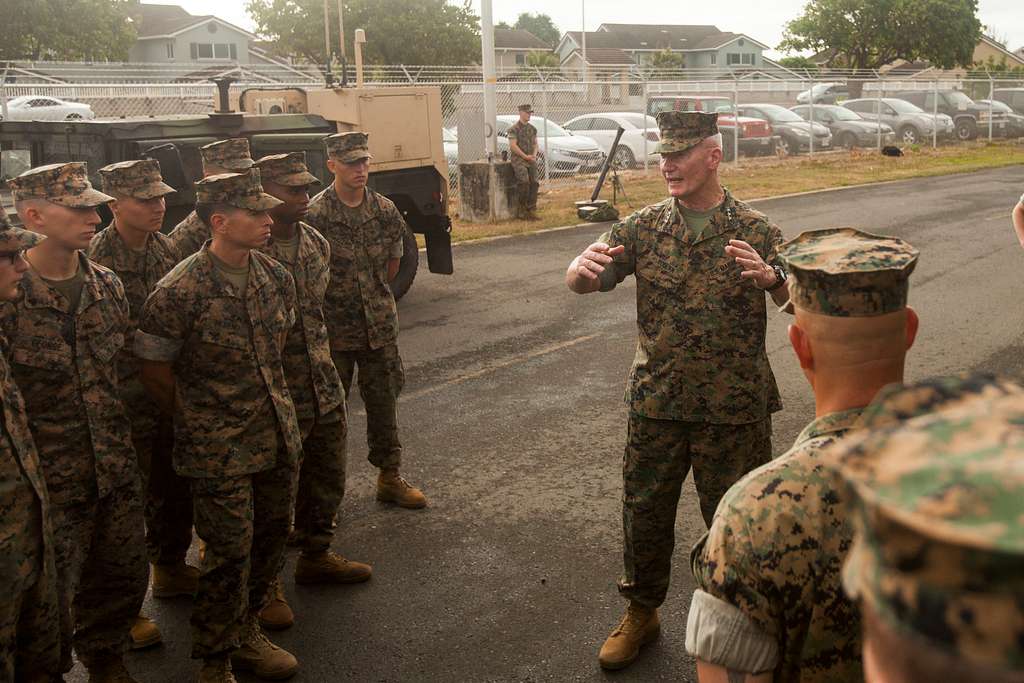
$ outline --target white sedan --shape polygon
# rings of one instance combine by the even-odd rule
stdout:
[[[630,168],[636,166],[642,166],[645,152],[650,163],[658,164],[660,156],[654,152],[660,139],[657,123],[653,116],[626,112],[611,112],[585,114],[569,120],[562,126],[574,134],[581,134],[594,139],[608,155],[619,126],[625,129],[616,152],[615,163],[621,168]]]
[[[90,120],[94,118],[94,113],[89,105],[46,96],[25,95],[13,98],[7,101],[7,120],[35,121],[40,120]],[[0,109],[0,119],[4,111]]]

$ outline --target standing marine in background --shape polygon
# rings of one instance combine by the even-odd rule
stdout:
[[[1,307],[0,326],[9,342],[9,356],[15,381],[21,389],[52,506],[61,617],[63,671],[72,669],[71,643],[93,682],[133,681],[123,664],[131,626],[140,611],[148,583],[139,465],[132,446],[131,425],[119,397],[117,359],[129,332],[129,304],[120,280],[111,270],[90,261],[84,253],[101,220],[95,208],[114,199],[90,186],[85,162],[73,162],[33,168],[10,182],[18,214],[25,228],[48,238],[25,252],[31,269],[23,275],[21,297]]]
[[[233,138],[208,144],[199,149],[202,161],[203,178],[226,173],[243,173],[252,168],[254,163],[251,157],[249,142],[247,138]],[[197,252],[211,236],[210,230],[193,210],[189,215],[176,226],[168,235],[181,260]]]
[[[367,413],[368,460],[380,470],[377,485],[377,500],[416,510],[428,505],[424,494],[401,477],[402,447],[398,437],[397,400],[404,383],[404,373],[397,343],[398,325],[397,307],[389,283],[398,272],[407,225],[393,202],[367,187],[371,156],[366,132],[347,132],[327,136],[328,167],[335,176],[333,183],[313,199],[306,220],[329,241],[331,258],[330,286],[325,299],[325,311],[332,355],[347,397],[351,394],[351,387],[357,367],[359,388]]]
[[[160,232],[166,208],[165,197],[176,190],[164,183],[157,160],[134,160],[113,164],[100,169],[103,191],[115,199],[108,205],[113,215],[112,223],[93,237],[86,252],[90,259],[112,270],[122,281],[129,304],[130,332],[118,360],[119,384],[122,400],[131,422],[133,443],[142,476],[145,496],[146,548],[152,568],[153,596],[161,598],[195,594],[199,570],[186,564],[185,558],[192,539],[192,500],[188,481],[176,475],[172,467],[173,433],[171,415],[163,413],[144,389],[139,378],[139,361],[132,351],[134,334],[143,305],[158,281],[176,265],[180,259],[169,238]],[[132,629],[133,648],[138,649],[160,643],[161,635],[155,624],[140,615]]]
[[[326,239],[304,221],[309,205],[309,188],[320,181],[306,167],[304,151],[263,157],[256,162],[264,191],[283,203],[269,210],[272,220],[270,243],[261,250],[288,268],[295,281],[297,300],[297,320],[288,337],[283,354],[285,375],[295,407],[303,446],[294,516],[293,543],[302,549],[294,573],[298,584],[329,583],[345,584],[367,581],[373,572],[369,565],[348,560],[330,550],[336,516],[345,491],[347,421],[345,406],[345,392],[331,356],[330,342],[324,318],[324,301],[330,282],[330,246]],[[292,625],[295,617],[284,596],[282,579],[277,577],[270,602],[260,613],[261,624],[268,629],[282,629]]]
[[[517,186],[517,218],[529,220],[537,220],[537,198],[539,186],[538,159],[538,131],[529,121],[533,112],[532,104],[523,104],[518,107],[519,120],[508,129],[507,134],[510,150],[510,159]]]

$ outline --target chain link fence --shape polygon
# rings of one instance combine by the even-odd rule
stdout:
[[[508,143],[503,133],[517,118],[517,105],[531,103],[538,132],[542,181],[548,185],[592,181],[610,149],[618,126],[624,129],[615,165],[649,171],[658,166],[656,113],[669,110],[718,111],[727,162],[740,163],[752,156],[836,153],[851,148],[937,146],[1024,137],[1024,75],[975,70],[943,71],[908,67],[881,72],[848,71],[798,72],[775,66],[763,69],[697,69],[657,72],[633,66],[582,70],[526,68],[500,72],[496,88],[498,119],[498,155],[508,156]],[[0,65],[0,113],[7,119],[114,119],[211,113],[218,95],[211,79],[228,76],[238,80],[231,90],[235,98],[245,87],[322,87],[325,81],[356,83],[354,68],[326,74],[315,66],[287,64],[108,64],[11,62]],[[457,164],[484,157],[483,74],[478,67],[412,66],[367,66],[364,75],[367,88],[415,84],[437,86],[442,91],[445,149],[454,183]]]

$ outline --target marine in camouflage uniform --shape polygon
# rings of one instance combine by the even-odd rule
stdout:
[[[204,177],[231,172],[243,173],[253,167],[248,138],[233,138],[208,144],[200,148]],[[193,210],[168,235],[181,260],[197,252],[211,236],[210,229]]]
[[[809,231],[784,245],[779,253],[790,273],[788,311],[798,310],[795,326],[804,332],[813,354],[811,384],[817,389],[818,417],[801,432],[791,450],[742,478],[723,497],[709,531],[693,549],[691,563],[697,589],[688,616],[686,650],[707,665],[725,669],[730,675],[751,676],[770,671],[776,682],[856,683],[863,680],[860,658],[860,635],[857,611],[841,592],[840,568],[853,536],[829,471],[822,464],[822,452],[854,429],[866,402],[861,397],[902,378],[906,324],[890,324],[887,317],[915,318],[905,311],[909,275],[916,265],[918,251],[899,239],[875,236],[850,229]],[[822,403],[837,409],[825,412]],[[821,333],[814,325],[832,330]]]
[[[299,218],[308,208],[308,188],[319,180],[307,170],[304,151],[262,157],[257,162],[265,192],[284,202],[270,211],[274,221],[271,241],[262,251],[287,267],[295,281],[298,302],[296,323],[288,336],[283,356],[286,379],[295,406],[303,447],[294,517],[293,543],[303,548],[295,572],[297,583],[351,583],[368,580],[372,572],[368,565],[350,561],[330,551],[335,520],[345,489],[346,444],[347,426],[344,389],[331,356],[330,343],[324,317],[324,301],[330,280],[330,245],[322,235]],[[269,629],[291,626],[294,617],[283,595],[282,582],[277,580],[271,603],[260,614],[261,623]]]
[[[245,250],[246,267],[239,278],[219,255],[243,243],[230,220],[264,222],[269,235],[270,218],[265,212],[281,202],[263,193],[258,169],[244,174],[217,174],[197,183],[197,209],[225,205],[242,210],[222,217],[226,224],[200,251],[182,261],[160,281],[144,306],[135,340],[135,352],[143,361],[143,374],[169,368],[173,385],[175,471],[192,481],[195,529],[207,545],[192,617],[193,657],[205,659],[204,670],[215,680],[226,680],[229,654],[238,668],[252,668],[258,676],[288,676],[297,666],[294,657],[268,642],[256,621],[283,561],[290,521],[301,438],[282,363],[285,339],[295,321],[297,302],[293,278],[284,266],[256,250]]]
[[[398,331],[397,307],[389,285],[389,264],[397,264],[403,253],[403,241],[407,226],[396,206],[388,199],[365,186],[366,178],[362,178],[362,202],[351,207],[339,198],[337,178],[369,161],[368,135],[359,131],[330,135],[326,140],[329,164],[336,176],[336,182],[313,198],[306,220],[329,241],[331,256],[330,281],[324,306],[332,356],[341,378],[346,396],[350,396],[352,383],[357,367],[359,388],[367,414],[368,460],[382,471],[378,479],[377,499],[409,508],[422,508],[427,504],[424,495],[399,476],[403,448],[398,437],[397,400],[404,383],[404,373],[397,343]]]
[[[1024,478],[1020,464],[1024,458],[1024,390],[1018,384],[983,375],[926,381],[902,390],[886,391],[865,412],[862,431],[828,454],[842,481],[841,493],[848,502],[856,535],[842,572],[844,589],[858,602],[865,619],[864,664],[869,680],[916,683],[946,680],[961,683],[1005,683],[1024,679],[1024,526]]]
[[[149,560],[154,565],[153,594],[160,598],[194,593],[198,572],[184,563],[192,538],[192,501],[188,480],[177,475],[172,468],[173,430],[171,416],[162,412],[144,389],[139,376],[139,361],[132,351],[132,337],[145,301],[156,285],[180,260],[168,237],[159,232],[163,211],[163,197],[175,191],[163,182],[158,160],[136,160],[117,163],[100,169],[104,192],[117,198],[118,203],[135,200],[141,211],[159,202],[159,210],[149,212],[150,225],[130,225],[115,212],[115,220],[91,240],[87,253],[90,259],[114,271],[122,281],[130,306],[130,335],[118,359],[119,381],[122,399],[131,421],[133,443],[139,462],[146,494],[146,541]],[[141,249],[135,246],[141,237]]]
[[[683,192],[720,198],[702,231],[686,224],[680,199],[674,196],[640,210],[614,226],[570,264],[566,283],[576,292],[609,291],[630,274],[637,280],[638,348],[626,389],[629,419],[623,469],[624,576],[619,580],[619,592],[631,602],[625,618],[606,643],[598,659],[604,668],[622,668],[634,660],[641,645],[658,637],[657,607],[665,600],[670,578],[676,510],[682,484],[692,465],[703,518],[709,524],[720,497],[739,477],[771,458],[771,414],[782,406],[765,350],[765,286],[784,301],[785,281],[776,252],[783,239],[779,228],[718,185],[713,144],[717,130],[716,115],[673,112],[660,116],[662,172],[699,163],[699,168],[684,171],[688,182],[701,183]]]
[[[22,297],[3,305],[0,323],[8,343],[13,375],[22,392],[51,502],[61,616],[63,670],[70,670],[72,639],[79,658],[94,675],[127,676],[122,661],[133,619],[139,612],[148,584],[138,464],[132,447],[130,423],[119,398],[117,360],[129,330],[129,305],[120,280],[109,270],[88,260],[76,247],[87,247],[86,230],[100,223],[95,207],[112,199],[91,187],[84,162],[43,166],[25,172],[10,182],[23,224],[49,237],[26,257],[34,267],[22,279]],[[40,273],[62,268],[68,262],[77,270],[70,280],[44,280]]]
[[[527,158],[538,154],[537,138],[538,134],[537,129],[529,122],[533,109],[531,104],[523,104],[518,107],[520,119],[508,128],[507,135],[510,146],[510,161],[516,181],[517,193],[517,218],[535,219],[536,215],[539,180],[538,168],[536,160]],[[517,153],[513,143],[523,155]]]
[[[0,436],[0,583],[3,587],[0,597],[0,681],[47,681],[60,673],[60,640],[54,557],[54,541],[50,516],[50,505],[38,457],[27,420],[22,396],[14,382],[6,356],[0,352],[0,409],[2,413],[2,432]],[[44,240],[42,235],[12,227],[7,221],[6,215],[0,210],[0,285],[15,288],[25,265],[20,254]],[[0,299],[8,296],[7,291],[0,291]]]

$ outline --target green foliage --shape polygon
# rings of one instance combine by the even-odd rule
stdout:
[[[644,65],[644,71],[653,74],[664,75],[676,72],[682,72],[685,67],[685,58],[683,54],[664,49],[660,51],[653,53],[649,62]]]
[[[533,14],[526,12],[519,14],[514,28],[528,31],[553,48],[560,41],[561,34],[549,15],[540,13]]]
[[[817,73],[819,69],[812,59],[808,57],[798,56],[788,56],[777,61],[783,67],[800,72]]]
[[[444,0],[344,0],[344,24],[347,57],[352,62],[353,33],[358,28],[365,29],[367,42],[363,47],[364,60],[369,64],[383,64],[466,65],[479,62],[481,56],[479,17],[473,13],[469,0],[462,0],[458,4]],[[276,43],[280,52],[304,58],[312,63],[325,63],[323,0],[248,0],[246,8],[256,25],[258,34]],[[337,2],[328,2],[329,24],[331,30],[332,52],[337,54]]]
[[[134,0],[3,0],[3,20],[0,24],[0,59],[48,59],[63,60],[126,61],[137,31],[129,19]]]
[[[503,29],[510,30],[514,28],[505,21],[501,21],[494,25],[494,29]]]
[[[912,61],[926,60],[941,68],[951,68],[970,65],[975,47],[981,36],[982,26],[977,17],[977,0],[810,0],[801,15],[787,24],[780,50],[793,51],[834,49],[848,68],[877,69],[897,59]]]
[[[557,68],[560,64],[559,58],[552,52],[532,51],[527,54],[526,59],[526,66],[533,68]]]

